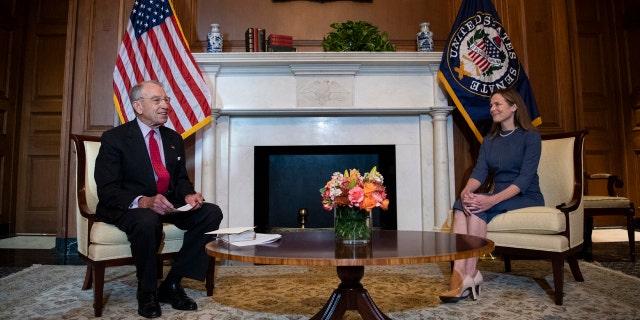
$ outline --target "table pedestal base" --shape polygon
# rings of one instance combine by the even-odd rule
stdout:
[[[326,320],[339,320],[343,318],[344,313],[348,310],[357,310],[363,319],[380,319],[391,320],[376,305],[371,298],[368,292],[360,282],[364,274],[364,266],[337,266],[337,273],[342,282],[334,292],[323,308],[315,315],[310,319],[315,320],[319,319]]]

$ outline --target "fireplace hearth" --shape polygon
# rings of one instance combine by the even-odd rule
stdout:
[[[333,228],[333,212],[323,209],[319,191],[336,171],[343,172],[347,169],[356,168],[363,174],[375,166],[383,174],[390,204],[388,210],[374,209],[373,214],[373,227],[392,231],[397,228],[396,210],[395,145],[334,145],[330,146],[255,146],[254,220],[257,232],[265,232],[272,229],[293,228],[301,227],[299,211],[306,208],[305,228]]]

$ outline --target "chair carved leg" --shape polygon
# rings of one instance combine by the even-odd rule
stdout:
[[[563,294],[564,272],[564,258],[558,255],[552,258],[552,264],[554,285],[555,301],[556,305],[563,305],[563,298],[564,292]]]
[[[636,262],[635,243],[635,219],[634,217],[635,213],[633,209],[632,208],[630,213],[627,217],[627,229],[629,242],[630,252],[630,259],[632,262]]]
[[[212,296],[213,294],[213,290],[215,287],[215,273],[216,261],[215,257],[211,257],[209,265],[206,276],[205,289],[206,287],[207,296]]]
[[[505,268],[505,272],[511,272],[511,258],[509,256],[505,255],[503,257]]]
[[[102,313],[103,305],[103,291],[104,287],[105,265],[103,264],[98,264],[94,266],[93,274],[94,276],[94,291],[93,289],[94,297],[94,313],[95,317],[101,317]]]
[[[584,282],[584,278],[579,267],[577,256],[575,254],[568,257],[567,260],[570,267],[570,269],[575,280],[575,281],[580,282]]]
[[[163,260],[159,257],[158,256],[156,264],[157,268],[157,278],[159,279],[163,279]]]
[[[584,234],[582,254],[585,261],[593,261],[592,252],[592,241],[593,221],[593,217],[589,215],[585,215],[584,220]]]
[[[82,290],[92,289],[92,282],[93,278],[92,267],[89,265],[87,265],[86,273],[85,274],[85,278],[83,283]]]

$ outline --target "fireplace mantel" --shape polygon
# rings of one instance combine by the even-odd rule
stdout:
[[[346,145],[383,144],[396,146],[397,221],[399,230],[447,230],[453,191],[453,152],[451,110],[446,96],[436,80],[442,53],[394,52],[374,53],[362,52],[329,53],[307,52],[302,53],[251,53],[193,54],[213,94],[212,122],[197,132],[195,165],[196,171],[195,183],[205,198],[218,204],[226,214],[221,227],[247,226],[253,225],[254,173],[253,147],[259,146],[324,145]]]
[[[442,56],[442,52],[270,52],[250,53],[234,52],[221,54],[211,53],[194,53],[193,56],[200,67],[207,66],[233,67],[236,68],[247,67],[252,68],[270,66],[287,66],[301,64],[349,65],[350,64],[366,66],[390,66],[394,67],[411,66],[419,67],[432,66],[439,67],[440,61]]]

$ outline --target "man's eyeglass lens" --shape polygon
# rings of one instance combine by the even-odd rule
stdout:
[[[141,100],[146,99],[147,99],[151,100],[154,105],[158,105],[163,101],[168,104],[170,103],[171,99],[171,98],[167,96],[167,97],[162,98],[158,97],[150,98],[140,98]]]

